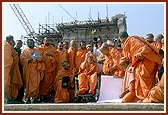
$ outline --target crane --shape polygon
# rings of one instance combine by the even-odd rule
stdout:
[[[32,38],[37,42],[36,35],[37,37],[37,35],[34,30],[27,18],[19,5],[20,4],[10,4],[10,6],[15,14],[22,25],[29,37]]]

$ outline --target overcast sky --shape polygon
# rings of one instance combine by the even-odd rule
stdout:
[[[37,34],[38,30],[39,24],[51,23],[49,24],[56,23],[75,21],[73,20],[76,19],[80,21],[84,21],[89,19],[87,18],[91,15],[92,19],[97,20],[98,16],[98,11],[99,13],[100,19],[105,19],[108,15],[109,19],[117,14],[124,14],[124,12],[127,17],[126,19],[127,25],[127,30],[130,36],[131,35],[137,35],[145,37],[146,33],[153,33],[154,35],[159,34],[163,34],[165,30],[165,3],[162,2],[158,3],[152,3],[154,2],[146,3],[128,3],[130,2],[124,3],[114,3],[110,2],[106,3],[101,2],[101,3],[68,3],[39,3],[41,2],[35,3],[30,3],[18,3],[29,21]],[[23,28],[21,24],[12,10],[9,4],[9,3],[10,2],[6,3],[3,2],[3,6],[2,10],[3,14],[2,18],[3,20],[3,40],[8,34],[13,35],[16,39],[20,39],[21,35],[27,35],[26,31]]]

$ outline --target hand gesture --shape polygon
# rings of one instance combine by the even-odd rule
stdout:
[[[88,60],[89,56],[91,52],[92,51],[90,51],[86,53],[85,57],[85,61]]]

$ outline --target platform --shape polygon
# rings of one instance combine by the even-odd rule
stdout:
[[[12,112],[13,114],[13,110],[15,112],[19,111],[19,113],[27,111],[30,112],[36,112],[40,111],[49,112],[68,112],[66,111],[73,112],[75,111],[80,112],[90,112],[88,111],[97,112],[95,111],[111,112],[111,113],[119,111],[127,111],[132,113],[133,112],[141,112],[145,111],[146,112],[155,111],[163,113],[165,113],[166,109],[164,108],[164,104],[158,103],[61,103],[50,103],[46,104],[5,104],[4,107],[4,111],[5,113]]]

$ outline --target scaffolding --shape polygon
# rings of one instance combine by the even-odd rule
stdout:
[[[28,20],[26,16],[19,5],[20,4],[10,4],[10,6],[17,17],[20,22],[27,33],[29,37],[34,39],[37,40],[36,38],[36,34],[32,26]]]

